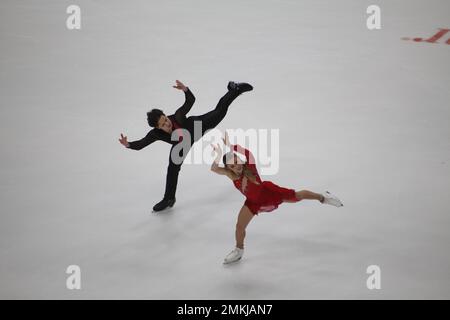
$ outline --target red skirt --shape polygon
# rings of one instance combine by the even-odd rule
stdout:
[[[263,181],[261,185],[261,189],[256,198],[252,197],[252,198],[247,197],[245,204],[250,210],[254,214],[256,215],[260,212],[269,212],[275,210],[282,203],[286,201],[291,201],[296,202],[300,201],[296,197],[294,189],[290,189],[281,187],[269,181]]]

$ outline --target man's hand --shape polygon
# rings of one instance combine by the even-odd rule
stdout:
[[[123,136],[122,132],[121,134],[121,138],[119,138],[119,142],[123,145],[128,148],[129,146],[129,144],[127,140],[127,136]]]
[[[188,89],[183,83],[178,80],[176,80],[176,84],[177,85],[173,86],[173,88],[184,91],[185,93]]]

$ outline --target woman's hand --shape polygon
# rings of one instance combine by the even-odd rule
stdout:
[[[227,131],[225,131],[223,140],[225,146],[230,147],[229,137]]]
[[[185,92],[187,91],[187,87],[181,82],[178,80],[176,80],[176,84],[177,85],[173,86],[173,88],[184,91]]]
[[[211,171],[212,171],[220,175],[225,175],[229,177],[231,177],[229,171],[225,168],[219,166],[221,155],[222,157],[222,151],[219,145],[217,143],[216,145],[212,144],[211,145],[213,149],[213,157],[215,153],[216,154],[216,158],[215,159],[211,165]]]
[[[219,158],[222,156],[222,150],[218,144],[214,145],[215,144],[211,144],[211,145],[213,149],[213,154],[212,154],[213,156],[216,155],[218,159]]]
[[[127,136],[123,136],[122,132],[121,134],[121,138],[119,138],[119,142],[126,147],[129,147],[129,144],[127,140]]]

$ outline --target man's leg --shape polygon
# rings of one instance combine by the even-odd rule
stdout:
[[[230,81],[228,84],[228,91],[219,101],[215,109],[203,115],[190,117],[191,120],[196,121],[202,121],[202,136],[206,131],[214,128],[222,121],[226,114],[231,103],[241,94],[245,92],[253,90],[253,88],[250,84],[246,83],[238,83]]]
[[[175,199],[175,196],[176,192],[179,173],[179,172],[181,168],[181,164],[175,164],[171,161],[170,161],[167,169],[166,180],[166,184],[164,198],[168,200]]]
[[[175,162],[172,158],[172,152],[175,152],[174,149],[175,146],[173,146],[169,154],[169,164],[167,168],[166,181],[165,191],[163,200],[162,200],[153,207],[153,211],[160,211],[165,209],[174,205],[176,200],[175,197],[177,186],[179,173],[182,164],[186,155],[187,155],[188,151],[183,153],[183,149],[180,150],[181,161]]]
[[[224,118],[227,113],[228,108],[231,104],[237,97],[239,93],[235,91],[228,91],[219,101],[215,109],[208,112],[204,114],[199,116],[195,116],[191,117],[192,120],[197,121],[202,121],[202,135],[208,130],[215,128]]]

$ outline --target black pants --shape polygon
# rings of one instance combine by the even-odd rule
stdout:
[[[199,116],[192,116],[187,118],[188,125],[186,126],[191,135],[191,144],[198,140],[204,135],[206,131],[215,128],[224,118],[230,105],[239,94],[234,91],[228,91],[219,101],[215,109]],[[179,164],[174,163],[171,156],[174,147],[172,147],[169,156],[169,163],[166,178],[166,187],[164,197],[164,199],[174,199],[175,197],[179,172],[181,168],[182,162]],[[202,121],[202,128],[201,137],[197,132],[198,137],[195,137],[194,132],[194,121]],[[189,150],[184,150],[185,154],[180,156],[184,159]]]

